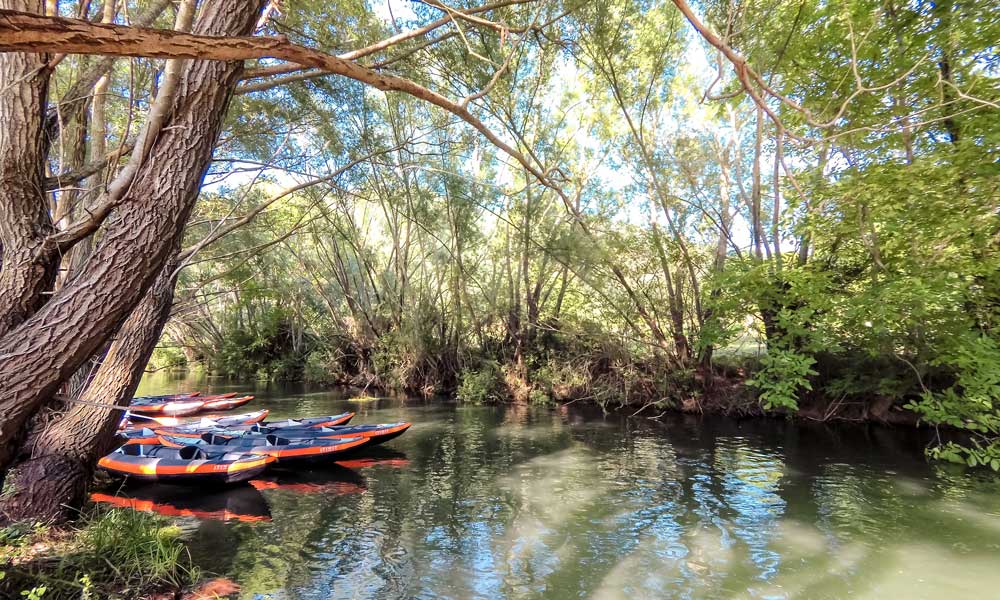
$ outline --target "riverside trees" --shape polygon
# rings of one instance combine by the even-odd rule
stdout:
[[[77,5],[3,0],[0,16],[2,207],[0,295],[0,468],[26,459],[5,511],[20,516],[73,503],[116,413],[101,406],[128,401],[172,304],[174,277],[182,281],[167,337],[197,357],[229,370],[316,375],[427,393],[454,388],[469,398],[535,400],[586,396],[698,407],[715,381],[748,380],[759,392],[740,398],[791,411],[803,405],[819,417],[886,417],[905,404],[927,419],[984,434],[978,447],[941,447],[946,457],[991,463],[996,457],[997,184],[997,72],[990,52],[997,28],[987,3],[922,7],[875,3],[781,5],[776,21],[758,4],[705,3],[700,15],[683,1],[567,3],[512,1],[460,8],[429,2],[401,20],[375,17],[367,7],[334,10],[314,1],[287,7],[243,1]],[[35,485],[52,472],[80,474],[58,494]],[[759,339],[766,352],[745,364],[732,357],[739,343]],[[61,390],[77,403],[67,410],[39,411]],[[225,177],[264,164],[257,174],[227,185]]]
[[[100,369],[114,369],[119,381],[111,395],[82,406],[120,403],[130,397],[151,347],[147,340],[139,341],[124,367],[117,362],[129,340],[126,329],[116,341],[111,339],[177,253],[183,231],[207,169],[245,59],[283,56],[299,67],[320,68],[386,90],[400,90],[444,108],[463,118],[544,178],[544,174],[472,116],[467,101],[455,102],[405,79],[370,70],[353,60],[429,33],[458,18],[452,15],[346,55],[335,56],[296,45],[283,38],[248,37],[263,18],[264,1],[229,0],[196,7],[193,1],[181,2],[177,10],[178,32],[112,24],[114,17],[101,24],[56,16],[56,3],[10,1],[1,6],[3,72],[10,76],[4,99],[4,178],[10,183],[0,197],[4,211],[3,250],[5,331],[0,344],[0,469],[6,470],[14,460],[27,423],[90,357],[111,343],[110,359],[100,365],[95,383],[106,385]],[[64,215],[78,208],[87,215],[61,231],[53,221],[42,178],[47,140],[45,100],[51,72],[67,55],[48,56],[46,52],[158,57],[170,60],[156,84],[145,123],[134,141],[123,139],[132,153],[112,179],[99,183],[88,206],[66,208]],[[91,418],[61,430],[42,423],[20,452],[25,480],[19,480],[5,512],[12,516],[54,516],[79,499],[91,452],[79,452],[79,447],[94,444],[118,417],[108,409],[100,427],[90,430]],[[51,290],[60,253],[97,231],[101,232],[91,254],[58,290]],[[154,305],[144,326],[156,333],[166,312]],[[183,32],[197,8],[192,35]],[[479,25],[493,23],[481,17],[464,16]],[[168,297],[174,273],[164,273]],[[41,479],[65,480],[57,485],[41,485]],[[87,16],[90,3],[84,3],[76,16]],[[36,457],[34,442],[47,441]],[[68,194],[58,193],[52,202],[66,201]],[[60,431],[66,439],[50,439],[53,431]],[[183,58],[208,59],[180,63]],[[72,410],[61,419],[75,418]]]

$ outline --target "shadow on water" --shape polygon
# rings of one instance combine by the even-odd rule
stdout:
[[[183,522],[195,559],[207,569],[239,581],[246,599],[261,593],[291,599],[366,598],[883,598],[991,597],[1000,586],[1000,478],[926,463],[921,454],[926,440],[921,432],[873,427],[836,427],[766,420],[739,421],[676,415],[658,422],[620,417],[577,406],[556,409],[471,407],[448,402],[389,399],[359,403],[331,391],[214,383],[211,391],[250,391],[260,398],[246,410],[268,407],[275,418],[356,410],[355,423],[414,421],[410,432],[371,453],[334,466],[299,472],[274,472],[219,497],[143,498],[153,504],[171,504]],[[267,519],[214,518],[219,510],[271,516]],[[154,391],[200,387],[175,382]]]

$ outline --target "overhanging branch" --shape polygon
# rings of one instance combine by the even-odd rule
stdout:
[[[402,92],[451,112],[473,127],[495,146],[514,158],[544,185],[556,189],[539,165],[502,140],[464,106],[410,80],[376,72],[352,61],[292,43],[285,37],[232,36],[226,37],[189,34],[176,31],[106,24],[95,24],[80,20],[57,17],[46,17],[14,11],[0,10],[0,51],[37,53],[44,52],[174,59],[178,58],[228,61],[269,58],[279,59],[349,78],[381,90]]]

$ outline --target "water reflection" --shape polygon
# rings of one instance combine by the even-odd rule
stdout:
[[[996,557],[1000,551],[1000,479],[926,464],[920,455],[923,440],[916,434],[872,428],[807,427],[781,422],[671,418],[660,424],[595,414],[576,406],[558,409],[465,407],[446,402],[387,400],[351,404],[336,392],[256,388],[260,400],[279,418],[307,413],[332,414],[350,408],[363,410],[356,422],[413,421],[416,426],[377,455],[342,463],[339,469],[269,475],[246,488],[264,499],[270,521],[198,520],[188,529],[194,557],[206,568],[237,580],[247,600],[264,593],[283,599],[356,598],[886,598],[990,597],[1000,586]]]
[[[259,492],[251,487],[241,486],[225,489],[193,490],[187,487],[157,484],[143,486],[129,487],[118,490],[93,492],[90,499],[97,503],[147,512],[152,512],[169,517],[188,517],[227,521],[232,520],[248,522],[270,521],[271,517],[267,504]]]

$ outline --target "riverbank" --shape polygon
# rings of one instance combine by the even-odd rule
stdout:
[[[168,519],[124,509],[105,510],[93,508],[71,527],[52,528],[40,523],[23,523],[0,529],[0,596],[50,600],[63,598],[86,599],[180,598],[200,580],[202,572],[192,561],[186,545],[180,538],[181,530]]]

